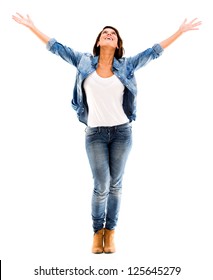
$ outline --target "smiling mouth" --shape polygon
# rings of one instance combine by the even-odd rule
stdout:
[[[110,37],[106,37],[108,38],[105,38],[105,40],[109,40],[113,41],[114,40]]]

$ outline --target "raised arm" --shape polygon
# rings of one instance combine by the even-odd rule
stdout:
[[[171,36],[160,43],[161,47],[165,49],[167,47],[171,44],[184,33],[191,30],[197,30],[199,29],[198,26],[201,25],[202,22],[201,21],[197,21],[197,18],[194,19],[188,23],[186,18],[184,21],[176,32]]]
[[[29,28],[40,40],[46,44],[50,39],[50,37],[49,37],[40,31],[34,24],[32,20],[28,14],[26,17],[25,17],[18,13],[15,14],[17,15],[13,15],[12,18],[14,20],[18,23],[23,25]]]

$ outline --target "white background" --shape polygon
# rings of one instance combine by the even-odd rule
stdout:
[[[34,269],[55,267],[64,268],[87,268],[90,264],[95,268],[116,268],[125,270],[118,277],[108,276],[109,279],[127,278],[142,279],[174,279],[170,276],[127,276],[129,266],[181,266],[183,273],[173,278],[183,280],[212,279],[212,215],[213,211],[211,190],[213,186],[212,172],[213,168],[212,127],[213,116],[212,55],[212,23],[211,0],[145,1],[133,0],[127,3],[123,1],[109,1],[27,0],[0,0],[0,163],[0,258],[2,262],[2,280],[49,279],[48,276],[34,276]],[[162,56],[136,73],[138,84],[138,106],[137,121],[133,123],[134,145],[128,161],[124,178],[123,195],[119,222],[116,232],[117,253],[110,255],[91,255],[92,231],[90,208],[93,184],[84,146],[84,125],[78,121],[75,113],[70,104],[75,77],[75,69],[46,50],[44,45],[25,27],[17,24],[11,17],[16,12],[30,15],[37,27],[50,36],[77,50],[91,52],[97,35],[105,25],[115,26],[123,39],[126,56],[133,55],[172,35],[185,18],[192,19],[196,17],[204,22],[199,31],[192,31],[185,34],[166,50]],[[76,276],[57,276],[50,279],[72,279]],[[85,276],[88,280],[94,277]]]

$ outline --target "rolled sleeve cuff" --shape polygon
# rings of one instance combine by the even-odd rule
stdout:
[[[155,44],[153,47],[154,54],[154,58],[156,58],[160,56],[163,52],[164,50],[161,46],[160,44]]]
[[[56,39],[52,38],[47,42],[46,46],[47,50],[50,50],[53,45],[53,44],[57,42]]]

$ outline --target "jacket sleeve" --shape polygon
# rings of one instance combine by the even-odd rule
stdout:
[[[149,48],[142,52],[134,56],[129,58],[130,60],[130,62],[133,66],[134,70],[137,70],[144,66],[152,60],[157,58],[162,54],[164,50],[163,49],[160,45],[161,44],[156,44],[151,48]]]
[[[82,53],[73,50],[73,49],[66,46],[56,41],[56,39],[52,38],[48,41],[48,42],[46,46],[48,50],[54,54],[55,54],[61,57],[62,59],[76,67],[77,67],[79,61],[82,55]]]

